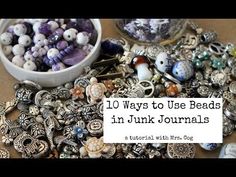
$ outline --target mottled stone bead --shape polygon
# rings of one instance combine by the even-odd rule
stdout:
[[[7,56],[11,54],[12,50],[12,46],[10,45],[6,45],[2,47],[3,52],[5,56]]]
[[[37,66],[36,65],[33,61],[29,60],[25,62],[23,66],[24,69],[27,70],[33,71],[37,70]]]
[[[24,46],[25,47],[29,46],[31,44],[32,40],[29,35],[21,35],[18,39],[18,43]]]
[[[19,44],[15,45],[14,45],[12,49],[12,51],[14,55],[24,55],[25,51],[25,49],[23,45]]]
[[[12,34],[8,32],[5,32],[1,34],[0,38],[1,44],[6,45],[10,45],[11,44],[13,39],[13,35]]]
[[[18,36],[20,36],[26,34],[27,30],[26,26],[23,24],[16,24],[14,27],[14,33]]]
[[[22,57],[24,56],[17,55],[12,58],[12,63],[20,67],[24,67],[23,66],[25,62],[24,58]]]

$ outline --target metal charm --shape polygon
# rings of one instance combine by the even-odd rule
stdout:
[[[26,113],[23,113],[19,115],[18,119],[17,119],[19,124],[21,127],[22,128],[25,130],[28,130],[35,122],[35,120],[33,116],[25,114]]]
[[[153,60],[156,60],[156,56],[161,52],[164,52],[165,50],[165,48],[163,46],[159,45],[150,45],[152,46],[147,46],[145,52],[146,50],[146,53],[147,57],[148,57]]]
[[[14,147],[18,152],[22,153],[22,157],[25,158],[30,158],[34,157],[35,158],[39,158],[43,156],[48,151],[48,147],[47,142],[46,142],[42,140],[38,140],[30,136],[27,132],[23,132],[19,136],[18,135],[14,141]]]
[[[10,158],[10,154],[8,150],[4,148],[0,148],[0,159],[5,159]]]
[[[88,122],[90,123],[87,124],[87,128],[90,134],[94,136],[97,136],[102,134],[103,132],[103,121],[99,119],[94,119]]]
[[[234,94],[236,94],[236,81],[234,81],[230,83],[229,88],[230,92]]]
[[[211,79],[212,83],[217,85],[222,86],[226,83],[227,79],[227,76],[225,72],[217,70],[214,70],[211,75]]]
[[[53,101],[52,103],[53,98],[50,92],[46,90],[40,90],[40,91],[36,93],[34,101],[35,101],[35,103],[38,107],[42,107],[49,108],[53,107]]]
[[[144,90],[144,94],[145,94],[144,96],[145,98],[149,98],[153,96],[155,88],[154,90],[154,86],[152,82],[145,80],[141,81],[139,81],[136,85],[136,87],[139,87]]]
[[[209,44],[209,48],[210,52],[211,52],[216,55],[222,55],[223,54],[225,50],[225,46],[219,42],[214,42]]]
[[[186,49],[192,49],[196,48],[199,42],[199,40],[197,36],[187,33],[187,34],[182,37],[182,47]]]
[[[31,103],[33,98],[33,93],[34,95],[33,91],[27,88],[23,87],[22,87],[18,89],[15,94],[16,99],[21,102],[28,104]]]
[[[38,139],[39,138],[45,137],[46,133],[45,132],[44,126],[43,125],[39,123],[36,123],[31,126],[31,131],[30,129],[31,133],[31,136]]]
[[[195,145],[191,143],[169,143],[167,146],[167,152],[169,157],[172,158],[194,158],[196,150]]]
[[[205,33],[201,34],[200,39],[201,43],[207,43],[214,42],[216,40],[217,36],[217,34],[215,32],[211,31],[207,32],[203,32]]]
[[[232,134],[234,130],[234,126],[233,122],[224,115],[223,116],[223,136],[228,136]]]

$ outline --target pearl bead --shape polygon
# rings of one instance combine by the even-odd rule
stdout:
[[[27,61],[31,60],[32,62],[34,59],[34,58],[31,52],[29,51],[27,51],[24,55],[24,59]]]
[[[50,59],[52,59],[58,55],[59,54],[59,50],[55,48],[50,48],[52,49],[49,49],[47,53],[47,57]]]
[[[76,34],[75,30],[69,29],[65,31],[64,30],[63,36],[66,41],[74,41],[72,40],[76,39]]]
[[[6,45],[10,45],[11,44],[13,39],[13,35],[12,34],[8,32],[3,32],[5,33],[1,34],[0,38],[1,44]]]
[[[10,45],[5,45],[7,46],[3,46],[3,49],[2,47],[4,55],[7,56],[11,54],[12,50],[12,46]]]
[[[18,40],[18,43],[23,45],[25,47],[29,46],[31,44],[32,40],[31,40],[30,36],[26,35],[21,35]]]
[[[36,33],[33,39],[33,42],[36,44],[40,42],[43,42],[46,37],[45,36],[45,35],[38,33],[37,35]]]
[[[27,30],[26,26],[23,24],[16,24],[14,27],[14,33],[18,36],[20,36],[26,34]]]
[[[32,61],[30,60],[29,60],[25,62],[23,66],[24,69],[27,70],[35,71],[37,68],[36,64]]]
[[[16,44],[18,45],[14,45],[12,49],[12,51],[14,55],[24,55],[25,51],[24,46],[21,44]]]
[[[54,32],[58,27],[59,29],[59,26],[57,22],[53,21],[49,21],[48,23],[50,26],[51,31]]]
[[[33,30],[36,34],[39,33],[39,27],[41,26],[41,22],[35,22],[33,25]]]
[[[85,45],[88,44],[89,40],[89,38],[88,33],[84,32],[81,32],[77,34],[76,39],[77,44],[81,45]]]
[[[12,59],[12,63],[20,67],[24,67],[23,66],[25,62],[25,61],[22,56],[18,55],[14,56]]]

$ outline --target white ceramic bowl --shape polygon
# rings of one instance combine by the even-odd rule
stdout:
[[[17,66],[12,63],[8,59],[4,54],[2,50],[2,46],[0,43],[0,57],[3,64],[7,71],[15,78],[20,81],[25,80],[30,80],[35,82],[39,84],[44,87],[53,87],[58,86],[65,83],[73,80],[77,78],[83,71],[84,67],[89,65],[98,58],[100,52],[102,32],[100,20],[98,19],[91,19],[91,20],[94,25],[94,26],[98,33],[97,41],[94,47],[90,53],[79,63],[73,66],[67,68],[63,70],[52,72],[41,72],[24,70],[24,69]],[[5,29],[16,21],[13,19],[2,19],[0,22],[0,34],[1,34],[7,30]]]

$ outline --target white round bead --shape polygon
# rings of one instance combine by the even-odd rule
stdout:
[[[88,44],[89,40],[89,36],[82,32],[81,32],[77,34],[76,40],[77,44],[81,45],[85,45]]]
[[[76,34],[75,30],[69,29],[65,31],[64,30],[63,36],[66,41],[72,41],[76,39]]]
[[[7,46],[3,46],[3,49],[2,47],[4,55],[7,56],[11,54],[12,50],[12,46],[10,45],[5,45]]]
[[[44,37],[46,36],[40,33],[38,33],[36,34],[35,35],[33,39],[33,42],[36,44],[42,41],[43,42],[46,37]]]
[[[32,40],[30,37],[31,36],[25,35],[21,35],[18,40],[18,43],[23,45],[25,47],[29,46],[31,44]]]
[[[29,61],[29,60],[33,61],[34,59],[33,54],[32,56],[31,52],[27,51],[24,55],[24,57],[25,61]]]
[[[39,33],[39,27],[41,26],[41,22],[35,22],[33,25],[33,30],[36,34]]]
[[[24,58],[22,56],[18,55],[14,56],[12,59],[12,63],[20,67],[24,67],[23,66],[25,62]]]
[[[16,24],[14,27],[14,33],[18,36],[20,36],[26,34],[27,30],[26,26],[23,24]]]
[[[1,44],[6,45],[10,45],[12,43],[13,35],[12,34],[8,32],[3,32],[5,33],[1,34],[0,38]]]
[[[51,31],[54,32],[58,27],[59,29],[59,26],[57,22],[53,21],[49,21],[48,23],[50,26]]]
[[[59,50],[55,48],[52,48],[48,50],[47,55],[48,58],[51,59],[59,54]]]
[[[36,64],[32,61],[30,60],[29,60],[25,62],[23,66],[24,69],[27,70],[35,71],[37,68]]]
[[[17,44],[13,46],[12,51],[14,55],[24,55],[25,51],[25,49],[23,45],[21,44]]]
[[[69,30],[73,30],[75,33],[76,35],[78,32],[78,30],[74,28],[70,28]]]

